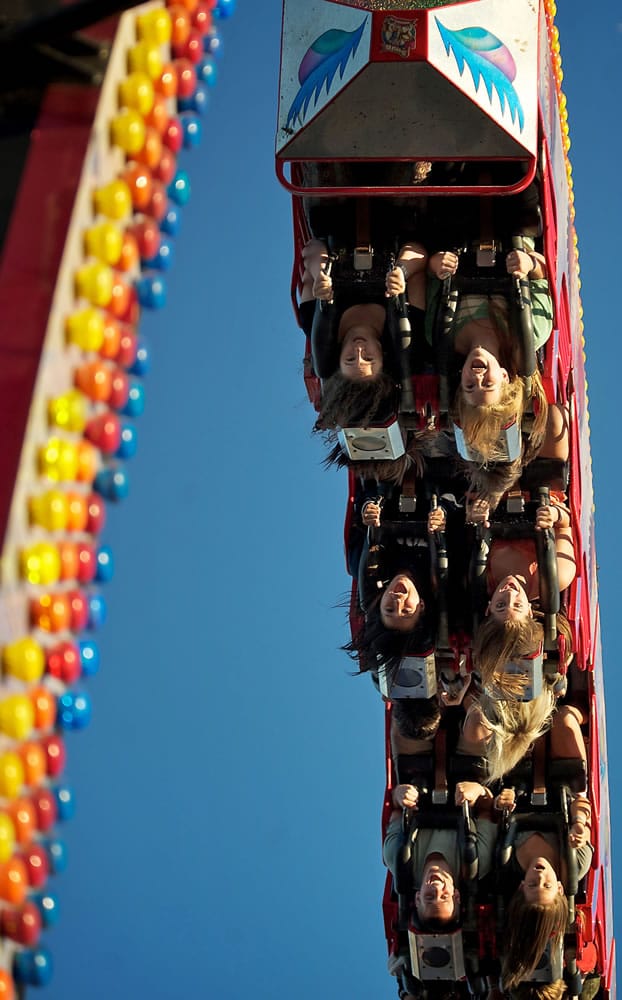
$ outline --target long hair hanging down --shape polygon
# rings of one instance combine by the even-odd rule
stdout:
[[[548,404],[540,375],[537,371],[531,378],[531,391],[527,390],[526,380],[520,376],[515,376],[502,386],[498,403],[473,406],[467,400],[460,385],[455,398],[453,415],[456,422],[462,429],[467,445],[479,454],[481,467],[497,462],[503,463],[505,451],[498,445],[502,430],[515,420],[521,423],[530,398],[534,399],[534,420],[530,433],[523,445],[521,460],[523,466],[532,461],[542,447],[545,435],[548,410]]]
[[[486,744],[486,756],[488,763],[488,784],[498,780],[514,768],[525,756],[534,742],[549,729],[555,706],[555,698],[553,692],[548,688],[530,702],[508,701],[499,701],[482,694],[478,700],[489,734]]]
[[[482,466],[494,462],[503,462],[505,453],[499,442],[502,430],[514,420],[520,420],[526,405],[526,395],[523,380],[517,377],[501,386],[499,401],[491,404],[473,405],[467,400],[461,385],[458,389],[454,403],[454,420],[461,428],[469,448],[477,452]]]
[[[479,467],[474,464],[461,460],[461,469],[468,478],[468,492],[474,498],[488,501],[491,513],[495,511],[505,493],[509,491],[520,479],[523,469],[523,459],[520,457],[511,462],[496,463],[488,468]]]
[[[391,413],[396,411],[399,400],[399,391],[393,378],[384,371],[372,378],[362,379],[347,378],[338,370],[323,382],[320,408],[314,430],[319,431],[333,431],[340,427],[355,426],[365,426],[386,419]]]
[[[503,670],[507,663],[530,655],[539,648],[544,636],[543,627],[536,618],[528,618],[522,621],[511,621],[501,622],[489,615],[478,627],[473,638],[473,664],[480,676],[483,686],[493,692],[495,697],[501,699],[521,697],[526,687],[526,680],[522,675],[507,673]]]
[[[538,454],[544,442],[546,431],[549,406],[540,373],[536,371],[531,377],[531,396],[534,402],[534,420],[532,428],[523,448],[523,466],[528,465]]]
[[[346,467],[352,470],[355,476],[359,476],[364,479],[371,479],[395,485],[400,485],[408,473],[412,471],[418,476],[424,476],[425,462],[420,440],[413,438],[408,445],[408,449],[405,454],[396,459],[390,460],[380,460],[354,461],[348,458],[342,450],[335,431],[325,431],[324,436],[325,445],[330,449],[323,463],[326,468],[342,468]],[[321,430],[316,423],[315,431]]]
[[[549,905],[527,903],[520,887],[510,901],[507,912],[506,945],[502,973],[503,986],[505,990],[511,989],[532,973],[549,942],[554,948],[565,931],[568,918],[568,905],[565,895],[559,893]]]
[[[539,983],[527,982],[519,983],[512,989],[511,994],[512,1000],[560,1000],[567,995],[567,986],[563,978],[550,983]]]
[[[342,647],[358,664],[359,672],[374,671],[383,668],[390,686],[393,681],[403,658],[407,656],[421,656],[427,654],[434,646],[434,640],[436,617],[436,607],[433,593],[427,581],[417,583],[424,606],[411,631],[404,632],[385,628],[380,616],[380,606],[381,594],[376,598],[368,610],[363,624],[352,640]]]
[[[314,433],[322,433],[329,451],[323,463],[326,467],[350,467],[355,473],[382,481],[399,484],[412,466],[418,464],[415,456],[406,454],[395,460],[353,462],[343,452],[337,440],[337,429],[352,426],[364,427],[387,420],[397,409],[399,402],[399,390],[393,378],[384,372],[371,379],[355,380],[347,378],[337,371],[323,383],[320,409],[314,428]]]
[[[473,638],[473,664],[480,676],[483,686],[492,691],[494,697],[501,699],[521,698],[526,685],[525,679],[518,674],[506,673],[503,668],[506,663],[533,654],[539,647],[544,635],[543,628],[536,616],[519,622],[514,621],[500,622],[489,615],[479,626]],[[557,632],[565,639],[567,659],[572,653],[572,633],[567,617],[561,612],[556,615]],[[540,612],[536,611],[534,615],[539,616]]]
[[[362,462],[352,461],[344,454],[334,435],[326,433],[324,442],[331,448],[322,464],[327,468],[348,468],[352,470],[355,476],[395,485],[400,485],[409,471],[414,467],[418,472],[419,464],[416,456],[406,453],[399,458],[392,460],[373,460]]]

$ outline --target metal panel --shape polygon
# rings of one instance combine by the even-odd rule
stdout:
[[[525,157],[535,152],[537,140],[537,78],[538,14],[531,0],[513,0],[510,14],[506,0],[482,0],[437,11],[366,12],[324,0],[285,0],[284,12],[280,98],[276,146],[279,159],[373,159]]]

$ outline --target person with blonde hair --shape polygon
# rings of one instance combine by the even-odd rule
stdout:
[[[511,1000],[562,1000],[567,993],[567,986],[563,979],[560,979],[550,983],[533,983],[525,982],[519,983],[511,990],[510,994]]]
[[[558,404],[545,404],[546,417],[542,435],[538,432],[530,437],[526,446],[522,448],[520,456],[512,461],[504,461],[481,464],[474,461],[466,463],[469,482],[469,495],[477,499],[488,514],[496,509],[504,494],[513,488],[520,488],[520,480],[526,467],[535,460],[546,459],[554,461],[547,463],[550,468],[555,470],[550,484],[562,498],[565,487],[565,469],[569,452],[569,426],[568,411],[566,407]],[[537,469],[537,461],[532,468]]]
[[[490,596],[485,617],[474,633],[472,645],[473,665],[484,688],[500,699],[520,697],[524,686],[519,675],[505,672],[505,664],[533,655],[542,645],[544,634],[538,607],[540,583],[535,541],[531,539],[494,539],[489,553],[487,567],[487,589]],[[569,586],[576,574],[574,543],[569,511],[558,495],[551,495],[551,504],[538,506],[535,522],[536,531],[552,529],[555,536],[558,587],[561,593]],[[558,613],[557,628],[565,640],[568,655],[572,648],[572,635],[565,615]],[[467,507],[467,518],[487,522],[489,506],[484,501],[477,510],[472,502]],[[443,511],[440,507],[437,515],[441,529],[445,524]]]
[[[490,596],[485,618],[473,637],[473,662],[484,687],[496,690],[502,697],[504,693],[517,696],[510,686],[516,683],[516,678],[504,671],[506,663],[531,655],[541,647],[544,632],[538,618],[538,604],[540,584],[535,542],[531,539],[496,539],[491,547],[487,570],[487,586]],[[555,537],[558,585],[561,593],[569,586],[576,574],[574,543],[569,510],[553,496],[551,504],[540,506],[536,513],[536,530],[553,529]],[[558,629],[569,641],[570,632],[563,614],[557,616]]]
[[[524,675],[506,670],[504,665],[531,658],[544,644],[544,627],[532,608],[532,614],[521,620],[500,622],[489,614],[476,630],[473,640],[472,653],[473,664],[484,688],[493,699],[519,699],[523,697],[526,685]],[[557,634],[563,638],[566,652],[566,666],[571,659],[572,647],[572,636],[568,618],[561,612],[555,615]],[[558,684],[561,678],[556,673],[551,679],[551,684]],[[515,607],[520,608],[518,591],[509,591],[516,594]]]
[[[521,469],[541,451],[549,436],[547,399],[539,372],[528,378],[521,376],[518,340],[510,328],[508,300],[500,293],[489,296],[466,294],[460,298],[454,323],[453,350],[464,358],[453,410],[453,419],[469,453],[469,462],[480,472],[478,493],[490,496],[493,509],[503,492],[519,478]],[[531,290],[535,348],[540,348],[549,338],[552,328],[552,304],[549,293],[545,258],[534,250],[532,241],[523,237],[523,249],[515,249],[506,255],[506,272],[520,279],[528,278]],[[458,255],[452,252],[439,252],[430,259],[430,273],[440,280],[455,274],[459,263]],[[505,433],[514,424],[523,429],[524,416],[532,411],[531,426],[522,436],[520,455],[508,456]],[[491,466],[496,468],[496,489],[487,489]]]
[[[487,766],[487,783],[493,784],[514,768],[530,750],[534,743],[548,731],[555,708],[555,695],[548,686],[539,696],[528,702],[513,700],[500,700],[481,693],[478,698],[470,698],[458,743],[458,753],[486,758]]]
[[[560,979],[550,983],[522,982],[517,984],[510,992],[510,1000],[561,1000],[568,995],[568,987],[564,980]],[[585,977],[580,995],[580,1000],[593,1000],[599,992],[601,979],[597,973],[590,973]]]

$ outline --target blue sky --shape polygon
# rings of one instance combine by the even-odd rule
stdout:
[[[294,995],[300,1000],[392,997],[381,918],[380,810],[384,780],[382,706],[366,678],[351,677],[349,660],[337,649],[346,636],[345,610],[338,605],[348,586],[342,552],[345,480],[324,470],[300,371],[303,343],[289,306],[292,236],[290,200],[275,180],[273,146],[279,61],[280,1],[238,0],[235,16],[223,24],[224,52],[200,148],[183,158],[194,188],[177,242],[167,308],[144,322],[153,358],[128,499],[110,513],[104,539],[115,551],[116,577],[106,590],[110,617],[99,637],[102,671],[88,683],[94,710],[90,729],[69,736],[67,777],[76,791],[77,815],[64,829],[70,867],[55,883],[62,910],[59,926],[45,935],[57,967],[47,1000],[212,998],[226,1000]],[[618,385],[615,224],[620,218],[618,104],[621,91],[622,17],[614,0],[601,0],[596,21],[578,0],[562,0],[558,17],[570,120],[587,351],[610,738],[610,759],[620,754],[615,707],[622,693],[614,646],[621,542],[614,519],[620,484],[612,431]],[[619,845],[622,813],[613,797],[614,847]],[[614,784],[621,775],[611,760]]]

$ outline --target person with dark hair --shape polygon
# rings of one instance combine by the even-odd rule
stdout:
[[[406,655],[426,655],[434,647],[436,627],[435,599],[431,579],[429,543],[425,538],[405,536],[401,541],[393,538],[386,544],[366,541],[360,561],[358,579],[358,594],[359,604],[365,616],[363,625],[344,648],[358,660],[360,671],[384,669],[390,684],[401,662]],[[440,520],[438,511],[431,511],[428,517],[428,532],[433,531]]]
[[[398,698],[392,701],[392,741],[394,745],[398,738],[395,730],[405,741],[428,741],[432,739],[438,730],[441,718],[441,710],[437,696],[428,698]],[[410,747],[403,752],[410,752]]]
[[[420,829],[412,847],[413,878],[416,889],[414,901],[415,909],[421,927],[432,932],[445,930],[459,922],[461,913],[460,895],[458,884],[460,862],[457,829]],[[479,783],[466,781],[456,785],[455,801],[458,806],[467,801],[472,807],[476,816],[478,856],[478,877],[482,878],[491,870],[496,836],[496,824],[491,820],[492,794]],[[392,795],[394,809],[391,815],[383,846],[384,862],[395,877],[399,854],[403,843],[402,822],[402,810],[417,808],[419,795],[417,787],[409,784],[395,786]]]
[[[425,270],[427,255],[420,243],[407,243],[400,249],[395,266],[388,273],[382,295],[367,291],[363,285],[335,296],[327,247],[322,241],[312,240],[303,250],[304,269],[300,305],[302,328],[310,336],[314,372],[322,380],[322,395],[316,430],[333,431],[337,428],[356,424],[362,426],[382,420],[395,411],[398,395],[399,374],[391,360],[392,347],[387,330],[387,307],[389,299],[404,294],[408,296],[411,319],[422,326],[425,303]]]
[[[425,294],[427,253],[422,245],[413,241],[403,245],[399,251],[395,265],[388,273],[386,278],[385,299],[403,294],[407,295],[409,305],[422,312],[425,308]],[[312,318],[316,301],[332,302],[334,297],[333,283],[330,273],[330,259],[327,246],[322,240],[313,239],[307,243],[302,252],[304,267],[300,300],[300,306],[311,303],[314,309],[304,309],[305,315]],[[345,297],[340,311],[356,304],[349,297]],[[365,370],[355,373],[353,368],[350,373],[352,377],[371,377]],[[307,333],[310,326],[309,318],[303,320],[303,328]],[[384,305],[377,297],[373,296],[372,300]],[[354,294],[361,295],[362,291],[359,287]],[[324,377],[320,372],[315,371],[320,377]]]
[[[375,605],[370,608],[361,627],[343,648],[358,662],[360,672],[384,670],[390,687],[403,659],[409,656],[426,656],[434,649],[436,620],[431,589],[426,590],[430,582],[425,580],[417,586],[412,579],[413,573],[412,569],[392,579],[387,588],[389,592],[388,600],[400,601],[395,606],[400,616],[398,629],[385,625],[380,607],[381,599],[376,599]],[[422,594],[426,595],[424,602]]]

